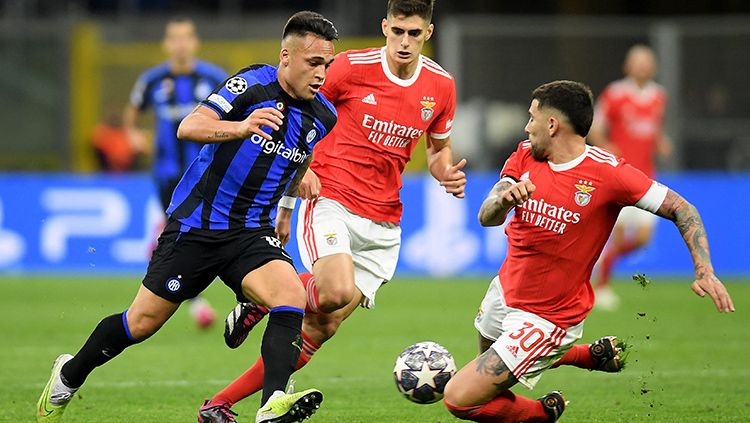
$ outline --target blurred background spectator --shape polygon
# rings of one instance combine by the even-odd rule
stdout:
[[[674,141],[675,153],[666,164],[666,169],[750,169],[748,138],[750,127],[750,92],[744,87],[750,56],[740,53],[750,49],[750,3],[734,0],[689,2],[665,1],[578,1],[500,2],[488,0],[441,0],[436,3],[435,20],[440,29],[430,46],[430,53],[455,75],[459,105],[455,125],[456,154],[466,156],[473,169],[496,169],[523,134],[528,90],[550,79],[566,78],[586,81],[598,95],[607,83],[620,75],[621,59],[629,47],[639,42],[651,46],[659,57],[660,73],[657,79],[671,95],[664,127]],[[3,50],[0,95],[7,100],[0,107],[0,123],[6,130],[6,139],[25,139],[23,143],[6,142],[8,154],[0,160],[1,169],[90,171],[96,169],[96,159],[89,146],[89,137],[97,123],[105,120],[103,104],[126,104],[130,86],[140,70],[161,61],[159,45],[164,23],[175,14],[190,16],[202,30],[205,58],[231,70],[258,61],[275,63],[274,48],[277,29],[289,12],[301,9],[319,10],[336,21],[342,36],[339,49],[380,42],[380,25],[373,25],[371,17],[384,14],[384,5],[380,1],[304,0],[6,0],[0,3],[0,45]],[[425,164],[418,157],[412,167],[419,169]]]
[[[130,142],[127,132],[124,127],[120,111],[108,111],[103,121],[95,126],[92,137],[92,143],[100,170],[107,172],[111,172],[118,173],[132,171],[138,169],[138,162],[143,152]]]

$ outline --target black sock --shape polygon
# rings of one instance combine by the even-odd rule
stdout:
[[[270,310],[268,323],[262,340],[261,353],[265,367],[261,405],[265,404],[274,391],[279,390],[284,391],[290,376],[294,372],[301,350],[302,343],[301,334],[301,329],[303,318],[303,310],[288,306],[281,306]]]
[[[119,354],[127,347],[139,342],[132,337],[125,319],[126,312],[109,316],[101,320],[88,339],[75,356],[62,367],[61,376],[64,384],[72,388],[79,388],[93,369],[107,362]]]

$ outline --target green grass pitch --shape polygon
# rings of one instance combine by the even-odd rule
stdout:
[[[720,316],[709,299],[696,298],[686,281],[656,279],[645,289],[632,282],[614,285],[624,303],[616,313],[592,312],[586,322],[584,342],[614,333],[632,343],[629,365],[621,374],[600,374],[570,367],[547,371],[533,392],[514,387],[516,393],[534,398],[559,388],[571,402],[562,419],[569,422],[749,422],[750,412],[750,283],[727,282],[738,312]],[[310,365],[295,375],[297,388],[318,387],[326,397],[313,422],[455,422],[440,403],[426,406],[413,404],[399,396],[390,373],[396,357],[403,348],[417,341],[434,340],[451,350],[459,368],[476,355],[478,338],[471,322],[490,279],[470,279],[449,281],[397,279],[380,290],[375,311],[358,310],[316,355]],[[186,310],[180,310],[154,338],[129,350],[91,375],[66,412],[63,422],[194,422],[198,405],[256,361],[263,327],[257,329],[240,349],[231,351],[223,345],[221,324],[205,332],[194,328]],[[126,308],[139,285],[139,278],[110,278],[0,277],[0,405],[0,421],[19,422],[34,421],[35,403],[48,377],[52,360],[62,352],[74,353],[102,317]],[[205,293],[223,316],[233,305],[231,292],[217,281]],[[256,395],[234,406],[241,422],[253,421],[260,398]]]

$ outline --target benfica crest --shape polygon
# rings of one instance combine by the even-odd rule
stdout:
[[[421,110],[421,117],[423,121],[427,121],[428,120],[432,117],[434,112],[433,109],[437,102],[429,100],[425,98],[424,100],[420,101],[420,103],[423,107]]]
[[[589,185],[586,185],[583,183],[573,185],[579,190],[574,194],[574,199],[577,204],[582,207],[588,205],[591,199],[591,192],[597,188]]]

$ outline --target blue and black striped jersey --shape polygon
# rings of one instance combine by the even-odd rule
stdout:
[[[222,120],[242,121],[255,109],[274,106],[284,114],[283,122],[278,131],[263,127],[273,138],[269,140],[255,134],[246,139],[205,145],[196,160],[191,164],[175,190],[167,213],[187,226],[198,228],[219,230],[239,228],[273,227],[275,220],[278,202],[296,171],[311,153],[315,144],[328,134],[335,125],[337,117],[334,106],[319,93],[312,101],[295,100],[282,89],[277,79],[277,68],[269,65],[254,65],[240,71],[214,90],[202,104],[214,110]]]
[[[155,154],[153,162],[153,172],[158,184],[179,178],[198,154],[203,145],[190,142],[184,142],[177,139],[176,132],[181,120],[191,112],[199,102],[207,97],[217,85],[221,84],[227,77],[226,72],[217,66],[203,61],[196,61],[192,72],[185,74],[173,74],[168,63],[163,63],[143,72],[137,81],[131,93],[130,103],[141,111],[153,106],[155,114]]]

